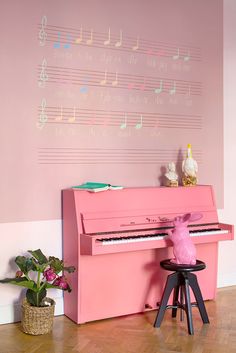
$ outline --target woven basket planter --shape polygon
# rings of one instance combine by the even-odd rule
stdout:
[[[55,306],[55,302],[51,299],[48,298],[48,301],[52,303],[52,305],[43,307],[36,307],[32,306],[28,303],[26,299],[23,300],[22,307],[22,320],[21,322],[23,331],[28,334],[35,335],[40,335],[48,333],[52,331],[54,314]]]

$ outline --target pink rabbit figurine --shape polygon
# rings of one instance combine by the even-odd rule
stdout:
[[[196,265],[196,249],[189,234],[188,226],[189,222],[193,222],[198,220],[202,218],[202,214],[196,213],[187,213],[182,216],[178,216],[173,220],[174,228],[168,232],[169,237],[173,243],[173,251],[175,258],[170,261],[179,264],[187,264]]]

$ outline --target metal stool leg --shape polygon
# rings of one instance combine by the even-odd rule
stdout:
[[[186,312],[187,318],[188,330],[189,334],[193,335],[194,333],[192,317],[192,309],[190,297],[189,282],[188,278],[188,274],[186,274],[185,277],[185,285],[183,286],[185,301]]]
[[[177,313],[178,301],[179,303],[178,299],[179,301],[179,290],[180,288],[179,283],[174,289],[173,301],[172,316],[172,317],[176,317]]]
[[[191,287],[193,292],[196,299],[197,305],[202,319],[203,323],[209,323],[209,319],[208,316],[203,299],[200,288],[198,284],[197,277],[195,274],[189,273],[189,284]]]
[[[171,293],[174,287],[175,288],[177,286],[178,282],[178,275],[177,273],[173,273],[167,277],[167,279],[165,287],[160,304],[160,305],[156,318],[154,325],[155,328],[160,327],[161,323],[163,319],[166,308],[167,303]]]

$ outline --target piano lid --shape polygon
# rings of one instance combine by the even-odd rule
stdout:
[[[96,193],[90,193],[86,191],[72,190],[74,194],[77,217],[77,221],[81,220],[81,225],[84,233],[108,232],[111,231],[142,229],[171,226],[171,221],[175,216],[190,212],[201,212],[204,216],[198,223],[211,223],[218,222],[218,218],[216,208],[213,190],[211,186],[195,186],[193,187],[179,187],[175,188],[161,187],[128,188],[120,190],[112,190]]]

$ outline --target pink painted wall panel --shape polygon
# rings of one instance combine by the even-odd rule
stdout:
[[[70,1],[54,0],[33,2],[29,0],[16,1],[10,0],[1,5],[1,60],[2,73],[0,146],[1,180],[0,186],[1,202],[0,222],[53,219],[61,217],[61,199],[60,190],[89,180],[132,186],[160,185],[166,165],[172,160],[177,163],[178,171],[188,143],[192,143],[194,156],[199,164],[199,184],[214,184],[218,205],[222,207],[223,191],[222,43],[222,0],[191,1],[187,0],[124,1],[114,2],[106,0]]]

